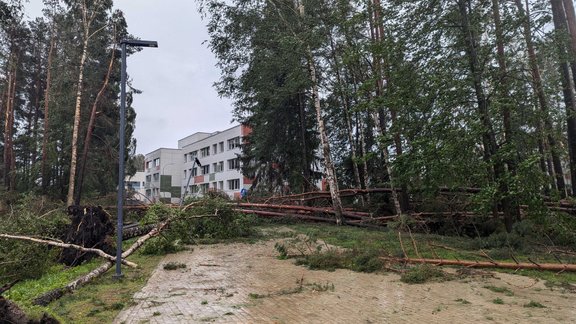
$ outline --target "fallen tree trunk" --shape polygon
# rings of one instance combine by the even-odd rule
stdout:
[[[477,261],[455,260],[438,259],[416,258],[405,258],[381,257],[381,259],[396,262],[430,264],[441,266],[441,265],[460,266],[475,268],[498,268],[518,270],[522,269],[543,270],[560,272],[567,271],[576,272],[576,264],[567,264],[545,263],[537,264],[539,263],[514,263],[491,261]]]
[[[80,277],[63,287],[54,289],[34,299],[33,304],[44,306],[68,293],[69,293],[90,282],[110,269],[115,263],[111,261],[107,261],[87,274]],[[163,229],[167,227],[174,218],[170,218],[160,223],[147,234],[141,237],[135,242],[128,249],[122,253],[122,258],[123,260],[132,254],[146,242],[147,240],[160,234]],[[195,216],[191,218],[216,217],[218,211],[213,215],[207,215]]]
[[[99,249],[92,248],[88,248],[81,246],[73,244],[60,242],[52,240],[48,240],[40,239],[24,236],[5,234],[0,234],[0,238],[14,239],[19,240],[29,241],[37,243],[49,245],[58,247],[75,249],[84,252],[94,253],[101,257],[113,262],[116,262],[116,257],[108,254],[103,251]],[[132,267],[137,267],[137,264],[126,260],[122,260],[122,264]]]
[[[321,208],[317,207],[310,207],[294,205],[278,205],[270,204],[248,203],[238,203],[236,204],[238,207],[259,208],[274,209],[291,210],[312,212],[319,213],[335,214],[335,211],[330,207]],[[362,219],[369,218],[371,214],[367,213],[359,212],[343,211],[342,215],[346,217],[358,219]]]

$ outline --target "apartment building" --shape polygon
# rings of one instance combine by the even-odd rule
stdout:
[[[156,202],[160,201],[168,203],[174,203],[176,204],[180,202],[181,189],[181,177],[182,163],[181,150],[172,148],[160,148],[145,155],[145,186],[145,194],[149,202]]]
[[[240,170],[241,164],[240,160],[241,150],[240,145],[243,137],[249,133],[250,129],[242,125],[238,125],[223,131],[219,131],[212,133],[196,133],[178,141],[178,146],[181,151],[182,172],[180,176],[182,196],[200,196],[210,191],[218,191],[223,192],[234,198],[240,197],[241,190],[250,188],[251,181],[243,177]]]
[[[133,176],[125,176],[125,190],[127,197],[143,202],[146,202],[147,200],[145,188],[146,184],[146,176],[145,172],[141,171],[137,171]]]

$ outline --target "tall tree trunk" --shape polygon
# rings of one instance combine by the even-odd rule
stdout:
[[[542,115],[543,131],[545,135],[543,140],[548,142],[553,165],[556,182],[556,186],[562,199],[566,196],[566,185],[565,185],[563,169],[558,151],[557,143],[552,132],[552,123],[550,119],[549,112],[548,103],[544,89],[533,40],[529,11],[529,7],[528,0],[526,0],[526,11],[520,0],[515,0],[516,5],[520,18],[523,22],[523,26],[524,36],[528,54],[529,65],[531,71],[533,87],[536,94]]]
[[[75,202],[76,205],[79,205],[81,198],[85,172],[92,135],[96,119],[97,110],[99,102],[105,91],[108,85],[114,62],[116,49],[114,45],[111,51],[111,56],[107,71],[102,86],[97,95],[93,103],[92,107],[86,135],[84,142],[83,149],[78,176],[77,191]]]
[[[83,92],[84,70],[85,64],[88,54],[88,49],[89,39],[96,33],[102,29],[100,29],[91,34],[90,30],[97,11],[100,5],[101,5],[100,0],[95,0],[92,4],[92,11],[89,13],[87,1],[83,0],[81,5],[82,15],[82,32],[83,40],[81,56],[79,64],[79,71],[76,96],[74,120],[71,147],[71,159],[68,186],[67,201],[66,199],[67,205],[71,205],[74,201],[75,186],[76,182],[78,141],[78,135],[80,126],[81,112],[81,104]]]
[[[554,27],[559,37],[557,44],[559,55],[559,67],[562,85],[562,89],[566,110],[568,148],[570,160],[569,162],[571,175],[571,183],[572,196],[576,195],[576,110],[574,92],[574,86],[570,74],[570,68],[566,59],[567,53],[566,43],[561,40],[562,35],[566,35],[568,31],[567,28],[565,11],[561,0],[550,0],[553,16]]]
[[[353,136],[352,124],[350,110],[349,106],[350,100],[344,88],[344,84],[341,77],[340,70],[341,68],[337,56],[332,33],[329,33],[331,56],[334,65],[333,69],[335,73],[337,85],[337,92],[343,107],[346,126],[346,133],[350,147],[353,173],[355,181],[355,188],[362,189],[362,183],[360,179],[360,175],[358,166],[357,151],[356,143]],[[364,197],[360,196],[362,206],[364,206]]]
[[[84,66],[86,61],[88,49],[88,36],[84,37],[82,49],[82,53],[79,66],[79,74],[77,83],[77,87],[75,109],[72,138],[71,147],[71,157],[69,177],[67,199],[66,201],[67,205],[72,205],[74,201],[75,182],[76,178],[77,164],[78,136],[81,116],[81,101],[83,92],[83,88]]]
[[[392,190],[392,200],[397,214],[401,214],[408,206],[408,195],[406,186],[401,184],[402,192],[399,198],[394,181],[394,177],[390,163],[390,155],[387,144],[379,140],[379,146],[382,151],[382,155]],[[373,47],[381,46],[384,40],[384,27],[382,23],[381,14],[382,8],[380,4],[380,0],[369,0],[368,5],[368,13],[370,16],[369,22],[370,26],[370,36]],[[376,80],[375,96],[378,98],[384,96],[384,89],[386,77],[384,76],[382,57],[374,47],[372,50],[372,63]],[[370,114],[375,124],[378,135],[383,137],[387,134],[386,119],[386,112],[383,107],[380,107],[377,112],[371,112]],[[402,154],[402,149],[400,142],[400,135],[395,133],[394,136],[394,142],[396,146],[396,153],[400,147],[400,154]],[[396,112],[391,110],[392,123],[394,126],[396,119]]]
[[[46,71],[46,84],[44,94],[44,122],[43,133],[42,148],[41,167],[42,187],[42,191],[46,192],[48,186],[50,181],[47,168],[48,160],[48,143],[50,136],[50,113],[49,108],[51,84],[51,76],[54,50],[56,38],[55,37],[55,29],[53,25],[51,30],[50,43],[48,53]]]
[[[311,183],[310,164],[308,160],[308,147],[306,133],[306,119],[305,102],[303,98],[303,94],[298,94],[299,121],[300,125],[301,148],[301,152],[302,160],[301,162],[304,179],[304,184],[301,192],[308,192],[312,186]]]
[[[312,89],[312,93],[318,126],[322,149],[326,178],[331,196],[333,207],[335,211],[336,224],[340,225],[343,221],[343,209],[339,193],[339,189],[337,177],[331,156],[330,143],[329,143],[322,114],[322,109],[319,94],[316,66],[315,65],[313,53],[309,45],[306,45],[306,57],[308,65],[308,70]],[[305,11],[303,3],[301,1],[297,1],[296,5],[299,13],[303,19],[305,16]]]
[[[14,58],[13,64],[10,64],[10,68],[8,80],[8,97],[6,101],[6,105],[4,125],[4,182],[7,190],[15,190],[15,163],[13,147],[14,110],[14,105],[16,89],[17,73],[18,60]]]
[[[491,180],[498,184],[502,181],[505,171],[504,164],[501,159],[497,158],[498,147],[492,123],[489,112],[489,102],[486,96],[484,88],[482,84],[482,73],[479,60],[477,46],[477,36],[471,27],[468,12],[470,3],[469,0],[459,0],[458,4],[465,47],[474,90],[476,95],[478,114],[483,128],[482,135],[482,141],[484,148],[484,160],[489,166],[493,165],[490,169],[490,173]],[[510,214],[504,214],[504,223],[507,231],[511,233],[513,224],[515,220],[514,216]],[[502,195],[507,196],[508,192],[503,192]],[[494,205],[494,211],[497,211],[497,205]]]
[[[503,101],[500,105],[504,128],[505,144],[506,154],[505,162],[512,177],[516,177],[517,168],[516,149],[514,136],[516,132],[513,129],[510,110],[512,103],[507,66],[506,62],[502,26],[500,15],[499,0],[492,0],[492,5],[494,20],[496,37],[497,57],[499,68],[500,92],[500,96]],[[520,220],[520,211],[518,202],[516,198],[510,195],[507,180],[508,176],[500,179],[499,188],[502,194],[502,205],[505,219],[513,219]]]

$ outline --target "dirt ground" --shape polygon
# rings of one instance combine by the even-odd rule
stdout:
[[[329,271],[314,271],[295,265],[293,260],[279,260],[274,245],[278,239],[254,244],[224,244],[197,246],[192,250],[166,256],[152,275],[145,287],[134,296],[134,305],[121,311],[114,323],[363,323],[563,323],[576,322],[576,294],[558,288],[550,289],[541,281],[521,276],[493,272],[445,282],[410,285],[400,282],[399,275],[393,273],[375,274],[358,273],[346,270]],[[186,263],[186,268],[168,271],[162,268],[168,262]]]

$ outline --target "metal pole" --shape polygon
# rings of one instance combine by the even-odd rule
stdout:
[[[196,159],[195,161],[194,159],[192,167],[190,170],[190,173],[188,177],[188,179],[186,185],[184,189],[185,189],[183,194],[181,198],[180,205],[181,207],[183,204],[183,202],[186,196],[188,187],[192,176],[192,171],[194,168],[196,163]]]
[[[121,270],[123,232],[123,207],[124,185],[124,170],[125,148],[125,126],[126,104],[126,42],[121,42],[121,79],[120,118],[119,141],[119,164],[118,185],[117,208],[117,242],[116,265],[116,272],[114,276],[119,279],[123,276]]]

